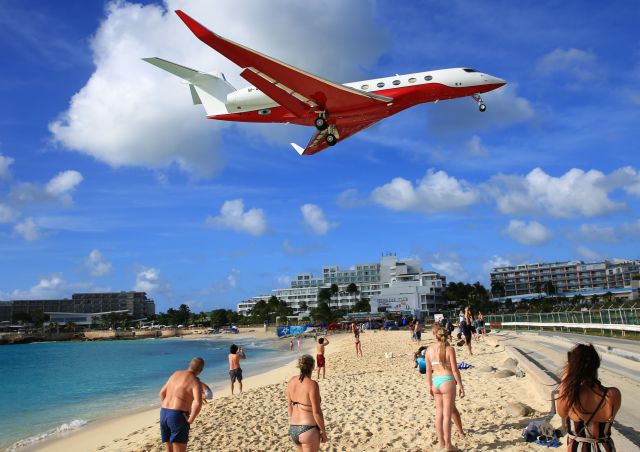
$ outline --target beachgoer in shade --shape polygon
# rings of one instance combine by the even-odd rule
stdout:
[[[556,408],[558,415],[562,417],[567,433],[567,451],[576,452],[611,452],[615,451],[615,446],[611,437],[611,427],[617,412],[621,405],[621,394],[618,388],[603,386],[598,378],[598,369],[600,365],[600,357],[592,344],[577,344],[568,354],[568,360],[563,372],[562,379],[559,388],[559,394],[556,400]]]
[[[414,324],[413,320],[410,320],[408,326],[409,324],[409,328],[411,335],[411,340],[414,341],[415,341],[415,333]]]
[[[229,366],[229,373],[231,384],[231,394],[234,395],[234,386],[236,381],[238,381],[240,393],[242,393],[243,384],[242,383],[242,370],[240,366],[240,359],[246,359],[246,355],[244,353],[243,348],[234,344],[230,346],[230,352],[228,356]]]
[[[202,387],[198,376],[204,368],[204,359],[195,356],[191,361],[187,369],[174,372],[159,392],[161,401],[160,420],[161,440],[167,445],[167,452],[184,452],[187,448],[190,427],[200,412],[202,405]]]
[[[478,331],[481,337],[486,337],[486,329],[484,319],[484,317],[481,311],[479,311],[477,320],[478,326]]]
[[[299,376],[293,376],[288,383],[286,392],[288,405],[289,419],[289,435],[299,451],[318,452],[321,442],[327,442],[328,438],[326,433],[324,419],[321,407],[321,400],[318,383],[311,379],[315,363],[311,355],[303,355],[298,361],[297,367],[301,370]]]
[[[448,342],[445,328],[439,327],[435,333],[436,344],[428,349],[425,356],[427,370],[426,375],[430,395],[435,398],[436,406],[436,434],[440,447],[444,447],[447,451],[458,450],[451,444],[451,422],[455,406],[456,390],[457,384],[460,397],[464,398],[464,390],[460,374],[457,366],[455,350]]]
[[[317,375],[317,379],[321,378],[320,377],[320,370],[322,370],[322,378],[325,379],[325,373],[326,369],[325,364],[325,355],[324,357],[325,346],[329,344],[329,342],[326,338],[320,337],[316,346]]]
[[[419,321],[417,319],[414,325],[414,329],[416,341],[419,342],[421,341],[421,337],[422,329]]]
[[[362,346],[360,338],[360,330],[357,328],[355,328],[354,333],[354,337],[356,353],[357,358],[358,356],[362,357]]]

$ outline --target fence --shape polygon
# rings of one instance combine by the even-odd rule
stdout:
[[[640,308],[634,307],[628,308],[617,308],[593,310],[569,311],[562,311],[547,313],[525,313],[486,315],[486,321],[493,327],[524,327],[528,329],[535,328],[573,329],[592,330],[600,330],[603,334],[607,331],[621,331],[623,335],[627,332],[640,332]]]

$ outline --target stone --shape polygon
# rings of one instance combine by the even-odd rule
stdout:
[[[515,359],[511,358],[507,358],[502,364],[502,368],[515,372],[517,368],[518,363]]]
[[[512,402],[507,405],[507,411],[511,416],[518,417],[525,417],[529,416],[534,413],[534,410],[530,407],[520,402]]]
[[[507,378],[515,375],[516,374],[512,371],[506,369],[502,369],[500,370],[499,370],[493,375],[497,378]]]
[[[517,368],[515,372],[515,376],[518,378],[524,378],[526,375],[525,371],[522,368],[518,367]]]

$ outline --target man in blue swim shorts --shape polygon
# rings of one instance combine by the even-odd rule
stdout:
[[[191,361],[187,370],[181,370],[174,372],[160,391],[161,404],[160,417],[160,426],[162,442],[167,444],[167,452],[184,452],[187,448],[190,426],[198,415],[202,406],[202,387],[198,376],[204,368],[204,359],[195,356]]]

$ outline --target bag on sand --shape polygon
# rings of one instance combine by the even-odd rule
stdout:
[[[558,438],[560,432],[554,429],[547,421],[531,421],[522,432],[523,439],[527,442],[531,442],[549,447],[559,447],[561,444]]]

